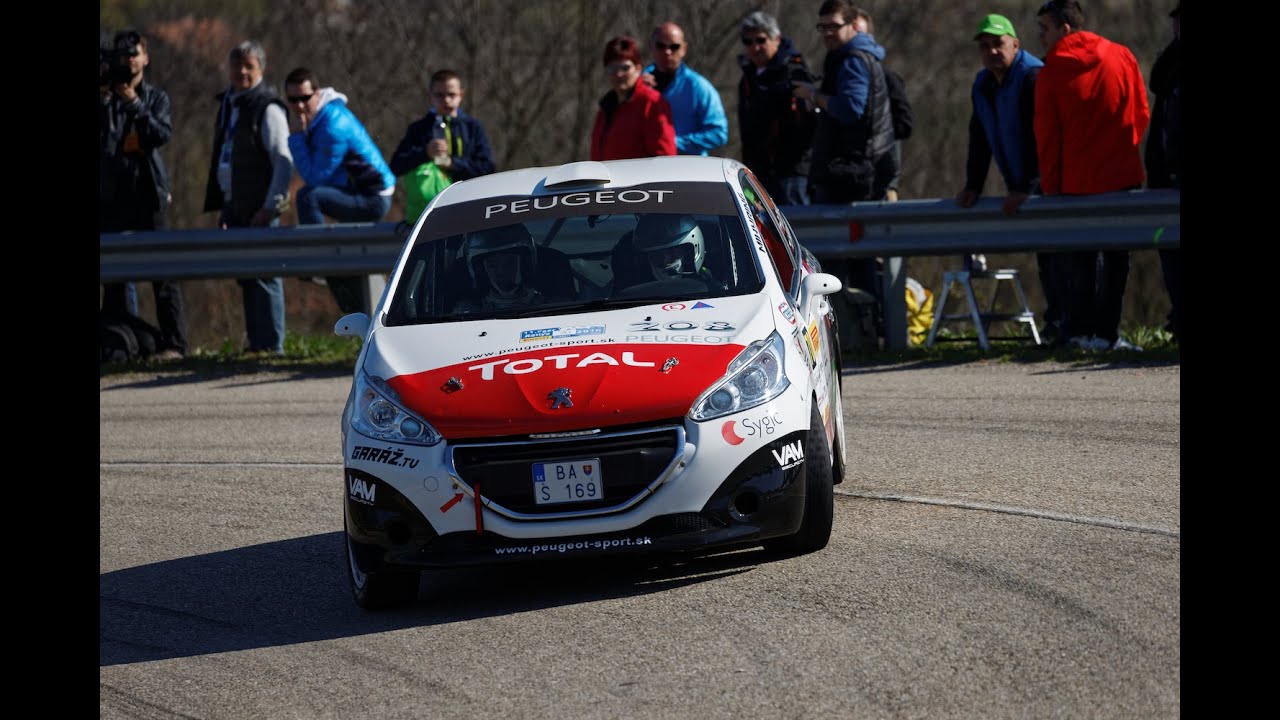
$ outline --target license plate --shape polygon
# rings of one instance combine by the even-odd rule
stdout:
[[[577,460],[560,462],[536,463],[532,464],[534,496],[538,505],[546,504],[595,501],[603,498],[602,476],[599,458],[589,458]]]

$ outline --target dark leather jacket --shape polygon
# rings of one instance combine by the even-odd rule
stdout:
[[[146,207],[137,208],[143,211],[161,212],[168,207],[170,197],[167,173],[158,149],[167,143],[172,135],[171,101],[166,92],[144,80],[136,88],[139,98],[135,103],[126,103],[111,91],[100,96],[100,204],[109,205],[127,198]]]

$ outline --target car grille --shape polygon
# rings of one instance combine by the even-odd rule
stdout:
[[[681,425],[663,425],[582,437],[458,444],[449,448],[449,458],[454,473],[466,486],[467,493],[474,496],[474,488],[479,484],[482,498],[491,510],[516,520],[558,519],[599,515],[622,511],[636,504],[667,479],[684,453],[685,435]],[[574,459],[599,457],[605,495],[601,500],[539,505],[534,500],[533,463]]]

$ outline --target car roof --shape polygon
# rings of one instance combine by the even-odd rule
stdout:
[[[451,185],[440,196],[437,205],[448,205],[494,197],[517,195],[531,196],[583,190],[624,187],[666,181],[724,183],[728,171],[742,165],[734,159],[706,156],[661,156],[649,158],[597,162],[593,161],[575,162],[557,166],[534,167],[505,171],[481,176]]]

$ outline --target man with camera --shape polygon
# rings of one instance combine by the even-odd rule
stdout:
[[[158,149],[169,141],[172,131],[169,97],[166,92],[144,80],[143,73],[149,62],[146,39],[133,29],[115,33],[110,49],[100,55],[100,86],[100,232],[109,233],[136,230],[167,230],[167,211],[171,199],[166,171]],[[176,359],[185,356],[187,347],[181,286],[175,281],[152,281],[159,331],[155,358]],[[127,304],[125,283],[107,283],[103,289],[102,312],[105,317],[124,317],[131,314]]]

